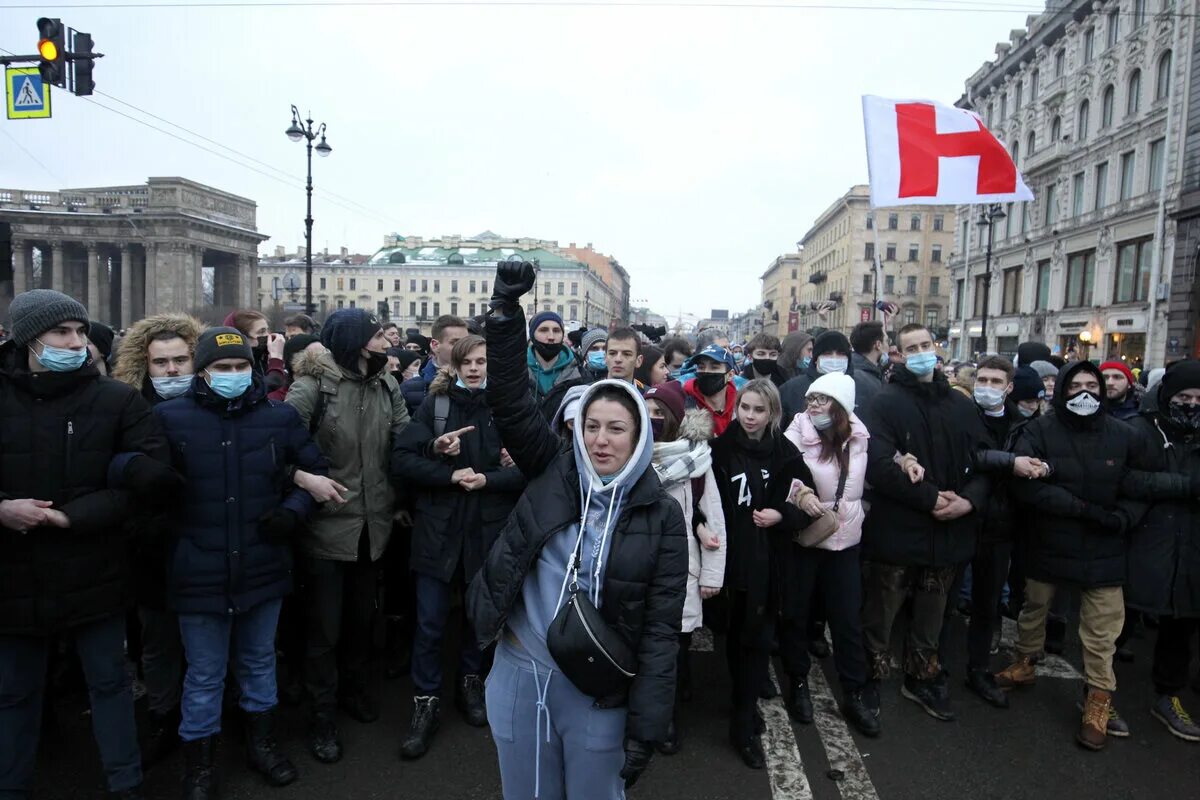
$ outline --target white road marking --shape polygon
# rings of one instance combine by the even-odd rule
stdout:
[[[758,709],[764,720],[766,729],[762,737],[773,800],[812,800],[813,794],[802,763],[791,722],[781,697],[770,700],[758,700]],[[770,679],[778,689],[773,663],[769,668]]]
[[[878,800],[879,796],[869,776],[861,755],[845,721],[839,712],[836,700],[823,671],[820,660],[814,659],[809,676],[810,691],[814,707],[814,724],[818,731],[827,756],[830,768],[840,770],[844,777],[836,783],[843,800]]]
[[[1041,661],[1036,665],[1036,675],[1040,677],[1084,681],[1084,676],[1069,662],[1060,656],[1047,653]],[[1018,635],[1017,622],[1007,617],[1002,617],[1002,631],[1001,648],[1009,650],[1015,653],[1015,646]]]

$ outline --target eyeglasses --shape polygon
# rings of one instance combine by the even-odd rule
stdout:
[[[806,405],[809,407],[817,407],[827,405],[832,402],[832,399],[828,396],[821,394],[811,394],[806,397]]]

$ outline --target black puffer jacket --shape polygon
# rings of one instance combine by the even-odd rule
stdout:
[[[1141,446],[1132,427],[1109,416],[1103,409],[1088,417],[1077,416],[1066,409],[1068,384],[1079,371],[1089,371],[1103,384],[1098,368],[1089,362],[1074,362],[1063,368],[1057,379],[1052,411],[1030,422],[1015,446],[1016,455],[1034,456],[1050,464],[1052,472],[1045,480],[1017,480],[1010,483],[1015,500],[1030,510],[1025,540],[1027,576],[1041,581],[1072,584],[1084,588],[1118,586],[1125,582],[1128,545],[1127,531],[1141,520],[1146,505],[1120,495],[1127,470],[1139,467]]]
[[[1179,617],[1200,617],[1200,434],[1179,429],[1158,409],[1165,404],[1156,390],[1144,398],[1141,416],[1129,422],[1144,446],[1141,465],[1145,471],[1131,471],[1122,490],[1128,494],[1152,502],[1143,520],[1132,532],[1125,597],[1126,605],[1151,613]]]
[[[30,373],[27,363],[27,349],[9,341],[0,348],[0,500],[33,499],[49,501],[72,521],[70,529],[40,527],[25,534],[0,527],[0,634],[40,636],[119,613],[131,599],[129,543],[123,526],[131,503],[128,493],[108,487],[109,466],[117,454],[139,452],[166,463],[169,459],[166,441],[145,400],[131,387],[103,376],[90,364],[70,373]]]
[[[1003,425],[997,425],[995,420],[988,419],[983,411],[979,409],[980,418],[987,435],[989,448],[977,454],[976,469],[990,478],[990,490],[980,515],[982,524],[979,534],[979,541],[992,543],[1012,541],[1018,517],[1009,486],[1014,479],[1012,472],[1016,456],[1012,451],[1021,432],[1031,420],[1022,417],[1015,402],[1006,401]]]
[[[524,314],[516,307],[509,316],[496,312],[486,323],[489,364],[488,400],[504,444],[529,483],[468,591],[468,608],[481,647],[498,639],[542,548],[553,535],[578,522],[581,512],[580,479],[572,447],[558,439],[538,411],[527,382]],[[628,703],[626,735],[635,740],[657,742],[665,738],[674,707],[677,651],[688,572],[687,535],[681,507],[663,490],[653,469],[647,468],[626,495],[614,528],[603,580],[601,616],[634,647],[638,657],[637,674],[629,686],[627,697],[601,698],[596,701],[605,707]]]
[[[416,502],[410,567],[414,571],[449,583],[461,560],[467,582],[474,577],[526,485],[517,467],[500,467],[502,444],[484,393],[454,386],[446,372],[435,378],[415,418],[393,444],[392,476],[407,485]],[[460,437],[461,453],[452,459],[433,453],[437,397],[449,397],[444,432],[453,432],[472,425],[475,430]],[[451,482],[453,471],[469,467],[488,477],[483,491],[468,492]]]
[[[867,480],[871,487],[865,496],[871,505],[863,530],[863,553],[866,560],[909,566],[946,566],[963,563],[973,557],[980,520],[979,509],[985,508],[990,482],[974,468],[975,454],[986,446],[987,437],[973,401],[951,389],[944,376],[936,372],[932,382],[924,383],[902,366],[896,366],[893,380],[882,388],[860,415],[871,435],[868,452]],[[939,521],[932,514],[940,491],[953,491],[971,502],[976,510],[955,520]],[[893,459],[898,452],[914,454],[926,471],[924,481],[914,485]]]

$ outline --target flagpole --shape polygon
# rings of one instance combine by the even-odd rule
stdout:
[[[875,218],[872,227],[874,242],[874,254],[873,265],[874,277],[873,281],[874,295],[874,305],[877,319],[886,324],[886,316],[879,306],[882,299],[882,255],[878,232],[879,220]],[[875,209],[872,205],[872,212],[873,218]]]
[[[970,263],[971,239],[971,233],[974,208],[973,204],[968,206],[967,224],[965,237],[964,272],[960,321],[960,338],[956,358],[960,360],[965,360],[967,350],[965,350],[968,333],[967,323],[968,311],[967,292],[972,287]]]

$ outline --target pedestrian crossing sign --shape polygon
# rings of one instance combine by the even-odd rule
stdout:
[[[7,119],[51,118],[50,87],[44,83],[37,67],[7,67],[6,73]]]

